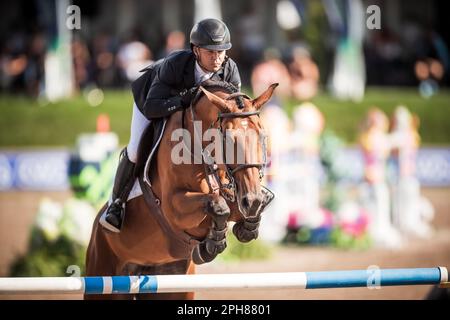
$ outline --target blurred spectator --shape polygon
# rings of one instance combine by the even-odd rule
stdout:
[[[28,62],[25,71],[25,79],[26,89],[28,94],[33,97],[37,97],[39,95],[41,88],[44,84],[44,76],[45,74],[44,69],[46,49],[47,45],[45,36],[41,33],[37,33],[32,36],[29,47],[27,55],[28,55]]]
[[[32,96],[37,97],[43,84],[44,76],[44,62],[47,43],[45,36],[41,33],[34,33],[28,37],[24,34],[19,32],[14,34],[7,40],[0,57],[0,68],[1,88],[9,92],[15,93],[23,91]]]
[[[254,68],[251,75],[251,83],[254,95],[257,96],[261,94],[270,85],[274,83],[279,83],[275,94],[280,97],[284,98],[290,96],[291,89],[290,86],[290,76],[287,68],[280,59],[280,55],[277,49],[272,48],[265,51],[265,60]]]
[[[417,50],[417,54],[418,58],[414,65],[415,76],[419,82],[419,91],[422,97],[428,98],[435,94],[438,90],[440,85],[443,81],[450,68],[450,58],[447,46],[440,36],[435,31],[431,30],[426,32]]]
[[[292,197],[290,201],[291,205],[290,210],[290,226],[297,229],[302,226],[313,229],[322,226],[325,221],[325,213],[320,207],[319,201],[320,199],[320,173],[319,169],[320,165],[319,149],[320,136],[324,128],[325,121],[323,115],[315,105],[309,102],[306,102],[294,107],[293,115],[294,129],[290,137],[290,151],[296,160],[296,165],[295,169],[291,171],[289,184],[290,188],[289,193]],[[301,199],[301,201],[297,201],[293,199]]]
[[[186,39],[184,33],[178,30],[174,30],[176,31],[172,31],[167,35],[166,39],[166,43],[164,49],[158,54],[157,59],[160,59],[165,57],[172,52],[177,50],[181,50],[185,48],[186,44]]]
[[[374,32],[373,37],[368,39],[366,42],[366,48],[365,52],[367,72],[367,84],[398,85],[410,85],[414,83],[411,72],[409,70],[409,64],[404,54],[404,50],[402,46],[401,39],[392,31],[386,27],[378,31]]]
[[[369,232],[373,240],[375,245],[393,248],[400,248],[403,242],[402,238],[397,230],[392,224],[390,211],[391,205],[389,190],[386,177],[386,170],[387,160],[390,152],[389,137],[387,132],[388,126],[388,119],[383,111],[373,106],[369,111],[363,124],[359,140],[362,149],[365,166],[365,178],[367,183],[361,186],[364,208],[371,214],[371,222],[369,228]]]
[[[434,210],[430,202],[420,194],[420,185],[416,175],[416,160],[420,139],[418,132],[419,118],[411,113],[405,106],[398,106],[395,110],[392,119],[392,126],[390,134],[390,142],[392,149],[392,160],[395,165],[397,173],[391,182],[392,196],[392,209],[393,221],[400,230],[405,233],[423,238],[428,238],[432,235],[431,221],[434,215]]]
[[[252,70],[257,63],[262,60],[264,48],[266,47],[266,43],[264,31],[264,22],[261,15],[256,10],[254,1],[245,3],[242,15],[238,18],[236,35],[237,39],[235,42],[239,48],[239,65],[241,72],[241,76],[244,84],[247,84]]]
[[[414,68],[415,73],[416,77],[419,81],[419,92],[421,96],[425,98],[429,98],[437,92],[439,88],[439,81],[442,80],[444,73],[444,68],[442,64],[437,60],[432,58],[428,58],[424,60],[419,60],[415,63]]]
[[[72,43],[72,52],[74,73],[75,81],[75,85],[77,89],[82,89],[88,85],[93,81],[91,72],[90,68],[91,62],[91,56],[89,52],[88,47],[82,39],[75,38]]]
[[[294,97],[300,100],[308,100],[312,98],[316,95],[318,90],[319,74],[319,70],[316,64],[311,58],[309,53],[307,49],[300,47],[293,49],[293,56],[292,61],[289,65],[289,72],[291,77],[291,81],[292,93]]]
[[[25,54],[20,54],[16,55],[3,55],[0,60],[1,68],[1,79],[2,89],[14,93],[18,91],[19,87],[23,87],[23,74],[27,64],[27,58]]]
[[[116,40],[107,33],[100,33],[94,37],[93,42],[93,47],[92,51],[94,68],[94,77],[99,87],[110,87],[118,85],[119,78],[118,75],[118,69],[115,63],[116,45]]]
[[[140,71],[147,66],[153,62],[152,57],[152,53],[148,46],[141,42],[136,40],[124,43],[120,47],[117,56],[117,61],[122,75],[124,75],[126,80],[130,82],[134,81],[141,75]]]
[[[272,98],[261,111],[261,119],[267,134],[267,142],[268,162],[265,171],[265,183],[277,195],[272,203],[266,210],[268,210],[262,217],[262,222],[259,229],[259,234],[262,239],[267,241],[276,242],[280,241],[285,236],[288,219],[289,209],[289,204],[286,200],[290,194],[285,181],[293,173],[286,169],[286,165],[289,149],[289,139],[292,128],[292,124],[288,116],[276,99]]]

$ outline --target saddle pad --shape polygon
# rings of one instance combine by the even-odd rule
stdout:
[[[138,179],[136,179],[132,188],[127,199],[127,202],[133,199],[142,195],[143,193],[139,183]],[[111,195],[108,201],[108,206],[110,206],[112,202],[112,195]],[[106,213],[106,209],[105,212],[103,213]]]
[[[142,195],[143,193],[139,183],[138,179],[136,179],[134,184],[132,190],[131,190],[129,195],[127,201],[129,201],[133,199]]]

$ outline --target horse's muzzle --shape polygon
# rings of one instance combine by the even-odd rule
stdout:
[[[254,193],[248,193],[244,195],[239,199],[240,209],[241,212],[245,219],[246,218],[256,218],[258,215],[260,207],[263,202],[264,198],[264,193],[260,192],[256,194]]]
[[[271,203],[274,198],[273,192],[266,188],[267,187],[262,186],[262,190],[263,198],[262,202],[259,206],[255,217],[247,217],[240,221],[235,224],[233,228],[233,232],[237,239],[241,242],[248,242],[257,238],[258,236],[258,231],[261,218],[261,214],[267,206]]]

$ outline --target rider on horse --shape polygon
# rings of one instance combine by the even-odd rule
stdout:
[[[129,144],[122,150],[115,178],[111,200],[107,209],[105,219],[101,225],[114,232],[120,232],[125,211],[125,203],[134,184],[134,172],[137,159],[138,149],[141,137],[151,120],[164,118],[179,110],[189,107],[196,92],[196,87],[202,82],[209,79],[228,82],[240,89],[241,82],[238,69],[234,61],[226,56],[226,50],[231,49],[230,34],[228,28],[222,21],[215,19],[205,19],[194,25],[190,34],[190,45],[192,49],[177,51],[147,67],[144,74],[132,84],[134,100],[131,128],[131,134]]]

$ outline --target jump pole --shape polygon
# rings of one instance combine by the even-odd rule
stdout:
[[[414,285],[440,285],[444,287],[449,287],[447,268],[443,267],[436,267],[432,268],[378,269],[335,271],[307,272],[259,273],[211,274],[177,275],[156,275],[97,277],[32,277],[0,278],[0,294],[126,294],[149,293],[186,292],[221,290],[244,289],[314,289],[325,288],[374,287]]]

